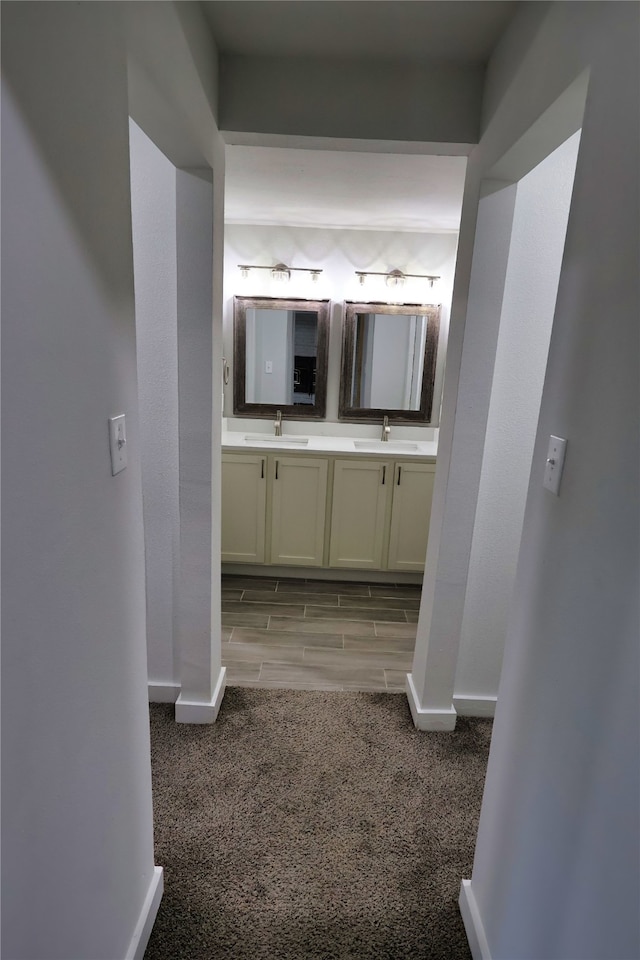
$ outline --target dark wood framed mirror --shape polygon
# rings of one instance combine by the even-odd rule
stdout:
[[[360,422],[379,421],[386,415],[392,423],[430,423],[432,418],[437,352],[441,310],[440,305],[431,305],[345,302],[343,322],[342,357],[339,408],[339,419]]]
[[[273,418],[279,409],[287,419],[324,419],[326,414],[326,397],[330,301],[236,296],[234,300],[234,416]]]

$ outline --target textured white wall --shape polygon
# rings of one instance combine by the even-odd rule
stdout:
[[[522,13],[527,30],[523,45],[519,18],[490,74],[493,112],[474,161],[474,176],[487,170],[586,67],[591,70],[525,515],[471,886],[493,960],[633,958],[640,954],[637,905],[640,899],[640,871],[636,838],[640,828],[638,644],[638,315],[640,311],[638,283],[638,117],[638,6],[626,3],[560,3],[527,6]],[[569,439],[560,497],[544,489],[541,481],[550,433]],[[616,144],[614,174],[611,144]]]
[[[118,4],[32,4],[3,7],[2,193],[3,433],[3,457],[2,842],[2,953],[13,960],[125,957],[154,874],[145,641],[144,557],[137,401],[128,140],[126,59]],[[111,476],[107,418],[126,414],[128,467],[115,477]]]
[[[496,698],[502,663],[508,606],[514,582],[527,490],[564,244],[579,138],[576,133],[518,183],[480,480],[453,697],[474,700]]]
[[[138,384],[145,539],[148,680],[155,683],[172,684],[179,680],[174,632],[177,618],[176,601],[179,548],[178,461],[177,296],[176,207],[176,169],[138,126],[130,120],[131,192],[133,236]]]
[[[396,268],[409,272],[441,275],[441,279],[431,289],[426,281],[409,280],[395,299],[407,302],[442,303],[442,312],[436,388],[441,390],[446,350],[449,312],[457,245],[457,234],[422,234],[407,232],[344,230],[227,224],[225,228],[224,337],[226,356],[231,360],[233,331],[233,296],[285,296],[332,300],[326,422],[301,423],[305,433],[367,435],[366,430],[379,431],[378,427],[339,424],[338,415],[343,300],[390,301],[390,291],[383,278],[369,277],[364,287],[359,284],[355,270],[387,271]],[[314,283],[306,273],[293,273],[284,293],[282,284],[272,281],[267,271],[252,271],[247,279],[242,279],[238,267],[240,263],[269,265],[280,261],[292,266],[317,267],[324,270],[319,280]],[[249,421],[233,418],[232,377],[225,391],[225,413],[230,428],[243,429]],[[416,433],[419,437],[427,428],[394,428],[394,435]],[[438,410],[434,409],[436,425]],[[287,429],[295,429],[293,422]]]

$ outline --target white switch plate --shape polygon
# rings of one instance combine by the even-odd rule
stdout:
[[[270,360],[266,360],[265,363],[265,373],[267,374],[271,374],[273,370],[273,362]]]
[[[126,433],[125,416],[124,414],[109,419],[109,434],[112,472],[114,476],[126,468],[127,464]]]
[[[567,440],[551,435],[549,443],[543,483],[544,487],[553,492],[556,496],[559,495],[559,490],[564,463]]]

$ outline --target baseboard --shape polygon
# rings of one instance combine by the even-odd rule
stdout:
[[[226,685],[226,666],[221,668],[211,701],[199,701],[187,699],[181,693],[175,704],[175,721],[179,723],[208,724],[215,722],[223,699]]]
[[[452,706],[447,710],[438,710],[424,709],[420,707],[419,700],[413,681],[412,674],[408,673],[406,679],[406,693],[414,724],[419,731],[450,732],[455,729],[456,717],[456,709]]]
[[[497,700],[497,696],[488,697],[484,696],[480,697],[456,696],[454,693],[453,700],[453,704],[458,715],[462,716],[477,717],[494,717]]]
[[[163,683],[151,681],[148,684],[148,699],[150,703],[175,703],[180,693],[180,683]]]
[[[124,960],[142,960],[156,917],[163,894],[163,868],[155,865],[153,875],[133,936]]]
[[[486,936],[471,884],[471,880],[462,879],[459,900],[459,906],[473,960],[492,960]]]

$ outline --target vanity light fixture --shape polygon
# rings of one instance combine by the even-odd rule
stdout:
[[[388,272],[366,271],[355,271],[361,285],[364,285],[367,276],[385,276],[387,286],[392,287],[399,287],[403,286],[407,278],[425,279],[429,281],[431,287],[441,277],[433,275],[427,275],[407,274],[398,269],[395,269]]]
[[[292,272],[301,272],[310,273],[312,281],[316,282],[323,270],[316,268],[311,268],[289,267],[283,263],[278,263],[273,266],[251,265],[242,264],[238,265],[243,279],[247,279],[251,270],[269,270],[273,279],[280,282],[288,282]]]

